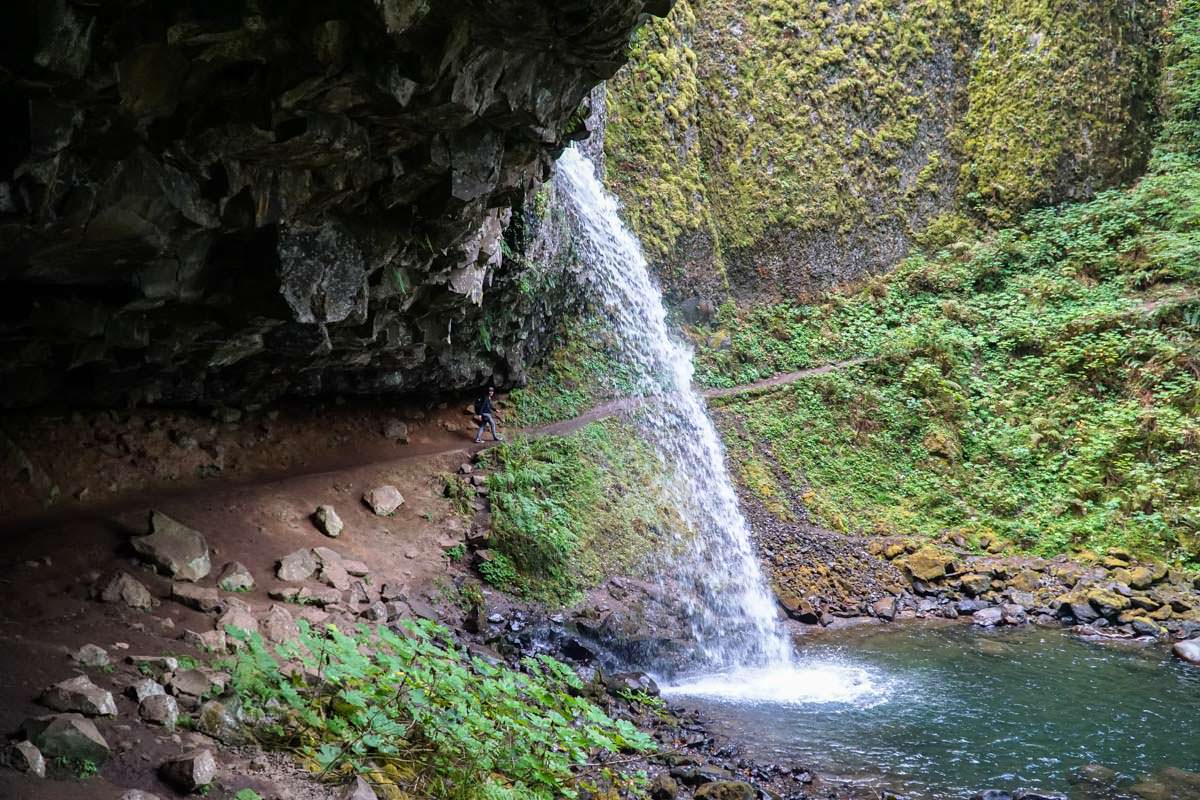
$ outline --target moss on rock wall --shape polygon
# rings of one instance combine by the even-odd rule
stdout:
[[[665,287],[674,298],[717,297],[727,278],[738,293],[804,295],[893,267],[928,227],[946,228],[948,216],[966,212],[996,223],[1041,202],[1086,196],[1129,175],[1144,163],[1152,118],[1149,90],[1154,83],[1159,6],[1144,0],[1005,0],[1001,3],[900,0],[819,1],[815,0],[679,0],[672,15],[645,28],[635,41],[631,63],[609,84],[608,179],[625,201],[631,222],[660,266]]]

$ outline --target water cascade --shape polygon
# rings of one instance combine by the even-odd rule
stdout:
[[[754,554],[749,531],[724,462],[723,449],[702,397],[692,388],[693,367],[690,349],[670,335],[660,293],[654,285],[638,241],[619,219],[617,200],[603,189],[589,160],[571,148],[559,159],[556,181],[567,206],[593,300],[603,307],[632,378],[634,394],[645,399],[638,416],[639,424],[674,479],[680,511],[695,536],[687,545],[687,554],[672,564],[673,578],[688,591],[693,633],[704,662],[695,666],[707,672],[741,668],[781,668],[792,664],[792,648],[779,623],[776,606]]]

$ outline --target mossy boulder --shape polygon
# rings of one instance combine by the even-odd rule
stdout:
[[[1130,599],[1110,590],[1098,588],[1091,588],[1085,594],[1086,599],[1098,613],[1105,617],[1112,617],[1129,608],[1131,604]]]
[[[902,560],[901,565],[913,579],[929,582],[942,578],[953,568],[954,556],[931,546],[926,546],[906,557]]]

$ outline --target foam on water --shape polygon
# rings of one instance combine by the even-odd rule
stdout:
[[[685,681],[662,688],[663,695],[669,697],[686,697],[726,703],[790,706],[825,704],[840,704],[857,708],[869,708],[886,701],[895,687],[863,667],[832,661],[814,661],[790,666],[771,668],[751,668],[713,674]]]

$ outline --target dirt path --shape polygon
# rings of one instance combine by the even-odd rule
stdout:
[[[231,463],[212,477],[177,477],[187,469],[171,461],[173,457],[192,469],[192,460],[204,447],[173,455],[174,450],[145,444],[157,433],[143,433],[125,457],[104,453],[111,446],[62,448],[61,440],[79,442],[94,434],[86,424],[48,433],[31,428],[25,440],[37,442],[39,434],[52,442],[45,453],[31,452],[28,457],[5,436],[6,451],[17,453],[31,469],[31,480],[24,486],[25,496],[0,495],[0,538],[19,532],[26,533],[78,520],[103,518],[131,509],[174,503],[192,496],[220,490],[256,488],[305,477],[327,477],[358,468],[397,466],[419,460],[438,460],[457,453],[465,461],[493,443],[476,444],[472,438],[474,427],[460,407],[448,407],[415,425],[410,443],[399,444],[379,436],[379,414],[375,409],[351,406],[343,409],[324,409],[303,418],[274,421],[279,430],[266,437],[247,436],[246,425],[220,429],[208,450],[220,449]],[[644,401],[642,397],[608,399],[574,418],[516,431],[532,438],[568,435],[589,424],[633,411]],[[703,391],[705,398],[714,399],[764,391],[867,362],[862,357],[783,374],[741,386]],[[61,499],[46,508],[32,490],[44,495],[48,485],[63,486],[63,493],[75,495],[74,500]],[[93,482],[100,476],[122,478],[105,492]],[[173,413],[161,428],[182,429],[181,417]],[[19,493],[23,488],[12,483],[8,488]],[[100,437],[121,439],[127,434]]]

